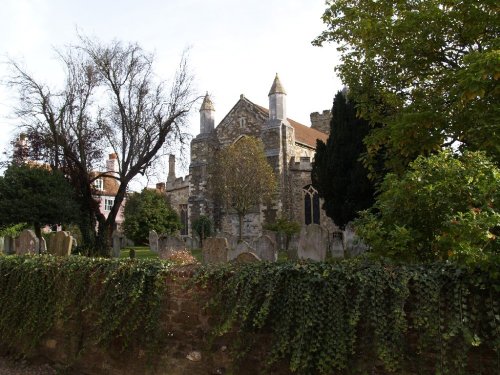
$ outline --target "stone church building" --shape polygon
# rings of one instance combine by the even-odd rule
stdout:
[[[191,235],[191,223],[201,215],[208,216],[214,221],[219,232],[228,233],[234,236],[238,233],[238,219],[236,214],[215,206],[207,190],[207,180],[214,154],[220,149],[239,140],[242,136],[253,136],[262,140],[266,157],[278,180],[279,192],[271,207],[261,204],[244,218],[243,236],[249,240],[262,234],[263,225],[281,217],[291,219],[303,225],[317,223],[331,231],[336,227],[321,208],[321,203],[316,190],[311,183],[311,172],[317,139],[326,141],[329,131],[330,111],[311,114],[311,128],[286,117],[286,93],[277,74],[269,93],[269,109],[259,106],[242,95],[226,116],[215,127],[214,106],[207,92],[200,109],[200,130],[198,135],[191,140],[189,175],[185,177],[175,178],[175,157],[171,156],[169,162],[169,172],[166,183],[157,183],[157,189],[166,193],[173,208],[177,210],[184,226],[181,235]]]

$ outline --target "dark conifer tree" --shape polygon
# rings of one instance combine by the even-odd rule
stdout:
[[[357,217],[357,213],[372,206],[375,192],[374,183],[368,179],[368,172],[360,160],[361,155],[367,151],[362,141],[371,128],[367,121],[356,116],[356,110],[354,101],[348,100],[344,91],[339,91],[334,98],[330,128],[330,134],[325,145],[324,141],[318,140],[312,175],[313,184],[319,193],[320,197],[324,198],[324,208],[327,214],[340,228],[344,228],[347,223]]]

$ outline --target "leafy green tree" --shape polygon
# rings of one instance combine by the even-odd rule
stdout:
[[[135,192],[127,199],[124,210],[124,219],[123,226],[126,236],[136,243],[144,244],[148,242],[149,232],[153,230],[160,234],[171,234],[180,229],[181,225],[178,214],[171,208],[165,196],[153,190],[145,188],[141,193]]]
[[[454,155],[450,152],[446,151],[426,158],[421,156],[409,165],[409,170],[400,178],[392,173],[387,175],[381,186],[381,191],[372,210],[364,212],[361,218],[355,221],[356,231],[375,253],[395,258],[413,261],[423,261],[437,259],[453,259],[468,260],[483,259],[500,252],[500,169],[481,152],[467,152],[461,156]]]
[[[368,134],[370,127],[368,121],[357,117],[355,103],[347,98],[345,92],[339,91],[334,98],[330,128],[330,134],[325,145],[324,141],[318,140],[312,173],[312,181],[319,194],[324,200],[323,207],[328,215],[338,226],[342,228],[356,217],[358,212],[373,206],[375,193],[374,182],[369,180],[367,170],[360,160],[361,155],[367,151],[362,139]]]
[[[216,156],[210,181],[209,187],[216,201],[220,200],[226,208],[226,213],[233,209],[239,217],[239,240],[242,241],[242,234],[243,218],[256,206],[271,199],[277,188],[277,182],[272,167],[268,164],[261,141],[251,136],[245,136],[229,146],[220,150]]]
[[[195,232],[200,240],[200,248],[201,246],[202,248],[204,239],[211,236],[213,232],[213,224],[211,220],[207,216],[201,215],[199,218],[193,221],[192,226],[193,231]]]
[[[0,226],[9,226],[25,222],[33,225],[37,237],[41,239],[41,226],[48,224],[68,224],[77,219],[80,210],[75,200],[74,191],[61,172],[49,170],[40,166],[18,165],[11,165],[6,170],[4,176],[0,178]]]
[[[289,220],[285,218],[278,218],[274,223],[268,224],[264,226],[265,229],[276,232],[281,236],[284,236],[285,244],[285,250],[288,251],[290,242],[293,235],[299,233],[301,227],[298,222]]]
[[[498,165],[500,161],[500,134],[498,130],[500,114],[499,98],[500,58],[500,15],[497,1],[450,1],[436,0],[414,1],[329,0],[322,19],[328,28],[312,43],[318,45],[328,42],[335,42],[342,58],[337,71],[355,99],[362,117],[384,126],[373,129],[367,139],[367,161],[383,147],[387,148],[386,166],[399,173],[418,155],[428,155],[450,145],[459,146],[461,150],[484,150]]]

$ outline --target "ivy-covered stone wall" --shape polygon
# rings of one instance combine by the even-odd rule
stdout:
[[[45,358],[76,374],[261,374],[266,370],[272,374],[427,374],[433,373],[498,374],[500,359],[500,293],[498,263],[461,266],[448,263],[405,265],[361,258],[334,263],[290,262],[203,267],[194,265],[182,266],[162,261],[120,260],[99,260],[80,257],[58,258],[47,256],[0,256],[0,352],[11,354]]]

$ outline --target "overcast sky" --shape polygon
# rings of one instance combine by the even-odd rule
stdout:
[[[287,92],[287,113],[290,118],[310,126],[309,113],[331,108],[334,94],[342,86],[334,71],[338,59],[334,46],[313,47],[310,42],[325,28],[320,18],[325,8],[324,0],[256,0],[250,1],[220,0],[2,0],[0,15],[0,57],[4,62],[6,56],[21,61],[32,74],[43,82],[56,86],[61,78],[61,70],[54,49],[76,42],[76,30],[90,37],[97,37],[103,42],[115,39],[127,42],[137,42],[146,50],[156,55],[156,72],[161,78],[170,79],[184,50],[189,47],[189,65],[195,77],[195,87],[200,94],[208,91],[212,96],[216,111],[216,125],[226,115],[242,94],[257,104],[268,107],[268,93],[276,72]],[[0,90],[0,149],[4,150],[16,129],[16,120],[12,117],[13,93],[1,85]],[[199,130],[198,106],[192,118],[190,132],[195,136]],[[5,78],[7,71],[5,64],[0,64],[0,77]]]

